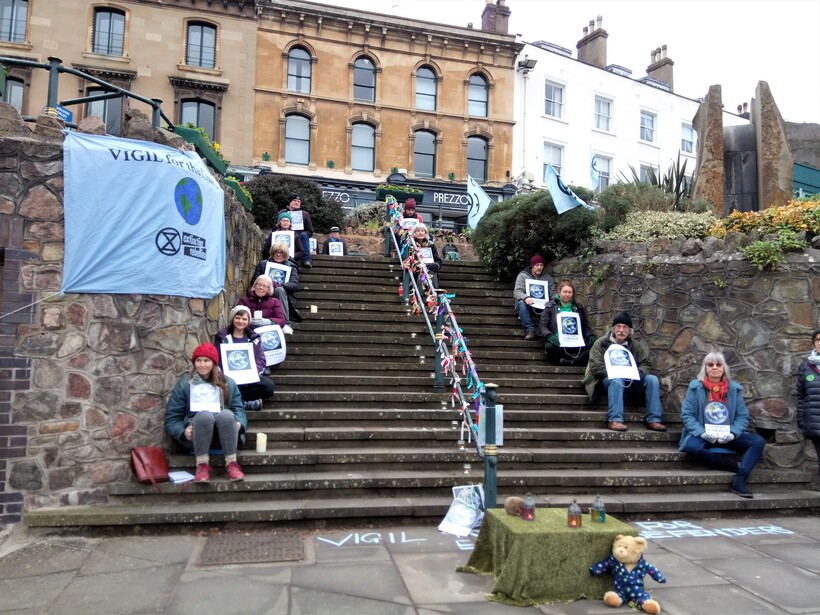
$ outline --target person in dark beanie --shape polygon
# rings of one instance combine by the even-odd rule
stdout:
[[[555,289],[552,277],[545,272],[545,259],[537,254],[531,257],[529,266],[524,268],[517,276],[513,293],[515,305],[515,310],[520,320],[525,336],[525,340],[534,340],[536,333],[536,323],[540,318],[542,310],[533,305],[535,300],[527,294],[526,280],[535,280],[546,282],[548,286],[544,295],[547,299]]]
[[[323,244],[322,254],[329,255],[330,253],[330,243],[342,243],[342,255],[347,255],[348,251],[347,244],[341,237],[340,232],[340,228],[337,226],[333,226],[330,230],[330,235]]]
[[[603,392],[607,392],[608,402],[608,429],[615,431],[627,431],[628,428],[624,422],[624,402],[626,395],[632,398],[643,395],[647,410],[645,421],[649,430],[656,431],[666,431],[667,427],[661,422],[662,412],[660,397],[660,384],[657,376],[650,374],[651,362],[649,352],[645,344],[633,338],[633,322],[628,312],[620,312],[613,320],[612,328],[607,334],[596,340],[592,347],[583,383],[592,402]],[[636,363],[640,378],[636,380],[617,378],[609,379],[605,359],[606,351],[613,344],[619,344],[630,352]]]
[[[820,490],[820,328],[812,334],[812,342],[813,348],[809,355],[800,365],[798,369],[797,390],[797,427],[801,429],[804,438],[811,442],[817,454],[818,466],[818,471],[814,476],[811,483],[811,487],[816,490]]]
[[[404,218],[417,219],[421,223],[423,222],[423,218],[420,214],[416,213],[416,201],[411,197],[406,200],[404,204],[404,208],[402,217]]]
[[[301,264],[307,268],[312,268],[312,260],[309,240],[314,231],[310,214],[306,211],[301,209],[301,199],[299,193],[290,193],[287,198],[288,202],[288,206],[277,213],[286,212],[290,214],[292,219],[292,225],[291,229],[294,231],[296,240],[301,242],[301,247],[304,254]],[[298,212],[301,214],[302,222],[298,223],[298,215],[293,212]]]

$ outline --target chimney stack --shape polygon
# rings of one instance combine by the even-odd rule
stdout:
[[[667,45],[663,44],[661,47],[657,48],[651,52],[651,63],[647,68],[647,76],[653,79],[666,83],[669,87],[671,92],[674,92],[673,73],[674,62],[667,57]]]
[[[602,16],[599,15],[596,20],[590,20],[588,27],[583,27],[583,32],[584,36],[578,42],[576,46],[578,53],[578,58],[581,62],[605,69],[607,65],[607,43],[608,33],[602,27]]]
[[[502,34],[508,34],[508,28],[509,18],[511,11],[505,4],[506,0],[486,0],[486,4],[482,16],[482,22],[481,29],[486,32]]]

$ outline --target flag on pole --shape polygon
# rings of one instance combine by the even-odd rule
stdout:
[[[491,204],[492,200],[481,187],[469,174],[467,177],[467,191],[470,198],[470,203],[468,211],[468,225],[473,229],[475,229],[479,221]]]
[[[545,172],[545,176],[544,180],[548,190],[552,197],[554,204],[559,215],[576,207],[581,206],[592,209],[571,190],[564,183],[557,172],[551,164],[548,164]]]
[[[597,167],[597,159],[595,153],[591,151],[590,168],[590,177],[592,186],[592,190],[596,190],[599,185],[599,173]]]

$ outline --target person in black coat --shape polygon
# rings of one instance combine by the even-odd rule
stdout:
[[[421,256],[424,261],[431,278],[431,283],[434,288],[438,288],[438,275],[443,261],[440,257],[433,240],[429,235],[427,225],[420,223],[413,228],[412,236],[416,244],[421,249]]]
[[[298,310],[298,306],[295,294],[300,288],[297,263],[289,257],[289,249],[286,243],[280,242],[272,245],[270,249],[270,259],[264,259],[257,264],[252,278],[253,282],[261,275],[265,274],[269,262],[291,267],[288,282],[278,280],[275,275],[270,275],[273,279],[273,295],[281,303],[287,323],[283,329],[287,334],[292,334],[291,322],[302,322],[302,318]]]
[[[556,296],[547,304],[542,312],[539,323],[539,335],[545,342],[545,352],[548,361],[554,364],[569,366],[585,366],[588,362],[590,350],[596,338],[589,324],[584,307],[575,301],[575,288],[570,280],[564,279],[559,283]],[[560,312],[574,312],[579,315],[581,332],[585,345],[581,347],[561,347],[559,339],[559,316]]]
[[[798,369],[797,388],[797,427],[802,430],[804,438],[812,443],[817,454],[818,462],[818,473],[813,477],[811,485],[813,489],[820,490],[820,330],[816,330],[812,336],[813,348],[810,354],[800,365]]]

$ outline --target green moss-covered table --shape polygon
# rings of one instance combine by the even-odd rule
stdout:
[[[513,605],[524,606],[559,601],[572,601],[580,598],[601,599],[605,592],[613,588],[613,579],[609,574],[594,578],[589,572],[589,567],[606,557],[611,551],[613,537],[618,534],[638,535],[638,530],[607,515],[606,524],[592,524],[589,515],[584,516],[582,528],[576,529],[567,527],[567,509],[538,508],[533,523],[509,515],[502,509],[492,509],[487,512],[473,552],[466,566],[460,567],[459,571],[495,576],[495,583],[487,599]]]

